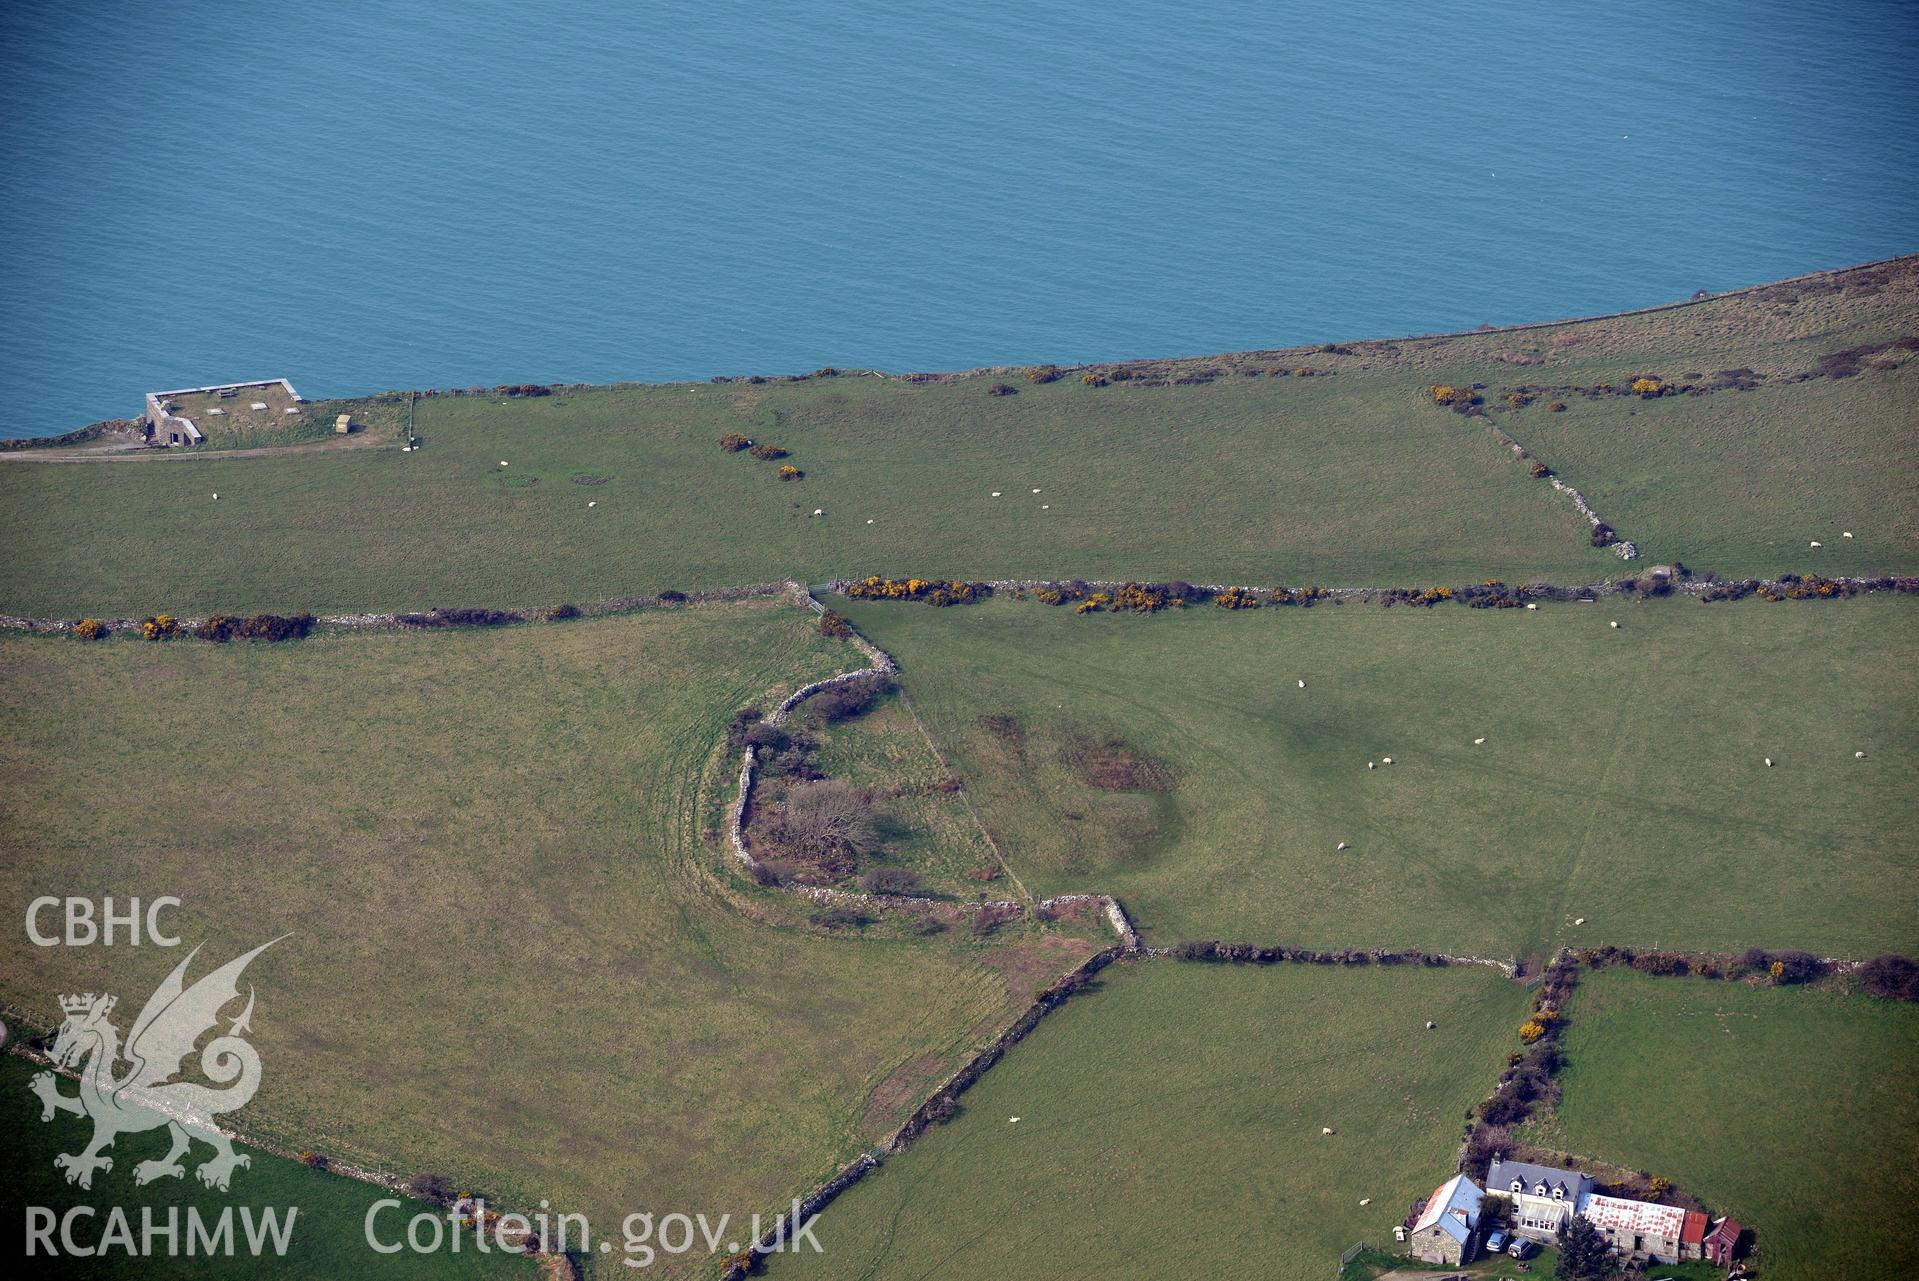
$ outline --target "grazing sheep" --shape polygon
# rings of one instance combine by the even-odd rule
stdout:
[[[1009,1123],[1018,1123],[1022,1118],[1018,1116],[1012,1116],[1008,1118]]]
[[[1050,510],[1050,504],[1042,504],[1042,510]]]
[[[1855,759],[1864,759],[1867,754],[1863,751],[1855,751]]]
[[[1842,538],[1850,540],[1854,537],[1853,533],[1849,531],[1842,532]]]
[[[1823,546],[1822,542],[1815,540],[1809,542],[1809,547],[1814,548],[1819,548]]]
[[[1344,851],[1350,848],[1347,842],[1342,841],[1337,844],[1336,849],[1338,851]]]
[[[1610,627],[1613,629],[1618,629],[1620,625],[1616,620],[1610,622]]]
[[[812,515],[816,517],[823,515],[823,509],[815,509]]]
[[[870,518],[865,522],[870,525],[875,523],[874,519]]]
[[[1765,766],[1769,768],[1773,767],[1774,763],[1771,757],[1763,758]]]
[[[1428,1030],[1432,1030],[1436,1029],[1436,1022],[1432,1020],[1427,1020],[1424,1027]]]
[[[1362,1207],[1370,1205],[1371,1201],[1371,1198],[1361,1198],[1358,1203]]]
[[[1367,764],[1367,768],[1370,770],[1377,768],[1375,762],[1369,761]]]
[[[1306,686],[1305,680],[1301,679],[1297,683],[1299,688],[1304,689]]]
[[[1041,493],[1043,491],[1039,488],[1034,488],[1031,492],[1036,495]]]
[[[502,467],[508,467],[509,463],[505,460],[501,460],[499,464]]]
[[[1333,1135],[1336,1132],[1330,1127],[1322,1127],[1322,1135],[1327,1136]]]
[[[1001,491],[992,491],[990,496],[997,498],[1001,496]]]
[[[212,495],[213,500],[216,501],[219,499],[219,495],[216,491]]]
[[[1525,608],[1530,611],[1536,611],[1538,607],[1536,603],[1527,603]]]
[[[1473,740],[1474,746],[1486,744],[1486,738],[1482,736]]]
[[[588,508],[593,508],[597,506],[597,500],[592,500],[587,503]]]
[[[1384,757],[1382,760],[1382,764],[1387,765],[1391,765],[1393,762],[1393,758],[1389,757]]]
[[[1573,924],[1576,926],[1582,926],[1587,919],[1583,917],[1579,917],[1574,920]]]

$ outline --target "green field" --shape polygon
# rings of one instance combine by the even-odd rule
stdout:
[[[800,710],[813,770],[851,783],[883,810],[884,850],[859,867],[910,867],[944,900],[942,931],[900,913],[861,925],[743,875],[724,839],[739,755],[725,740],[733,713],[868,661],[788,600],[699,605],[487,630],[327,631],[290,645],[0,633],[0,858],[16,923],[36,896],[180,897],[175,925],[208,967],[283,933],[250,972],[266,1084],[234,1123],[244,1136],[401,1175],[438,1172],[508,1208],[582,1211],[605,1239],[631,1211],[748,1215],[778,1208],[890,1134],[955,1068],[1107,936],[1093,919],[965,929],[974,898],[1116,894],[1152,945],[1195,939],[1544,959],[1562,945],[1918,953],[1919,601],[1883,594],[1830,603],[1618,599],[1504,611],[1347,605],[1083,616],[1005,594],[973,607],[830,601],[901,664],[901,692],[831,727]],[[1918,258],[1652,313],[1524,329],[1101,367],[1048,381],[1014,368],[922,379],[863,374],[421,397],[404,454],[405,394],[312,405],[282,428],[232,421],[196,451],[29,450],[0,457],[0,614],[66,618],[533,606],[864,574],[1349,585],[1592,582],[1670,560],[1729,576],[1919,573],[1919,365]],[[963,1112],[849,1192],[821,1221],[826,1258],[774,1263],[775,1276],[1124,1276],[1323,1277],[1353,1241],[1384,1245],[1409,1203],[1450,1173],[1463,1117],[1507,1063],[1528,993],[1486,967],[1242,968],[1153,960],[1114,965],[963,1095]],[[1901,1276],[1919,1263],[1897,1228],[1912,1193],[1914,1011],[1832,993],[1604,974],[1579,987],[1560,1113],[1535,1125],[1539,1142],[1666,1174],[1759,1230],[1766,1277]],[[179,958],[162,948],[41,948],[0,933],[0,1009],[16,1032],[55,1021],[59,992],[114,990],[125,1021]],[[240,1197],[312,1206],[305,1273],[384,1275],[357,1228],[371,1189],[260,1154]],[[48,1163],[75,1127],[42,1125],[9,1112],[1,1207],[68,1202]],[[1504,431],[1586,497],[1644,559],[1590,547],[1585,520],[1498,439]],[[1479,389],[1481,417],[1435,403],[1437,383]],[[721,450],[726,432],[786,448],[783,461]],[[787,783],[763,767],[755,811],[772,814]],[[1697,394],[1616,395],[1647,374]],[[326,429],[343,408],[368,430],[344,439]],[[705,1251],[654,1270],[709,1275]],[[472,1254],[418,1271],[484,1271]]]
[[[95,1206],[99,1216],[76,1218],[73,1235],[84,1248],[100,1243],[108,1205],[124,1205],[137,1235],[144,1205],[164,1224],[169,1207],[177,1207],[183,1225],[190,1206],[211,1226],[227,1206],[235,1207],[235,1238],[245,1241],[237,1207],[276,1210],[284,1223],[289,1206],[295,1210],[285,1255],[266,1254],[275,1276],[324,1279],[343,1277],[534,1277],[535,1264],[523,1256],[479,1252],[469,1237],[456,1255],[448,1245],[435,1254],[380,1254],[365,1245],[365,1218],[372,1204],[393,1194],[347,1178],[313,1171],[295,1161],[251,1149],[251,1166],[235,1173],[231,1195],[205,1189],[189,1175],[135,1189],[128,1179],[84,1191],[68,1185],[52,1162],[56,1154],[78,1152],[91,1134],[88,1122],[63,1115],[49,1125],[39,1121],[40,1103],[28,1093],[28,1080],[38,1068],[11,1055],[0,1058],[0,1141],[4,1147],[6,1178],[0,1181],[0,1218],[6,1225],[8,1256],[24,1258],[26,1206],[43,1207],[62,1217],[75,1206]],[[86,1261],[68,1257],[55,1231],[56,1258],[39,1252],[31,1266],[35,1277],[244,1278],[260,1275],[264,1265],[249,1253],[169,1258],[163,1236],[156,1254],[133,1258],[120,1249]],[[150,1134],[124,1137],[115,1146],[115,1169],[123,1176],[137,1157],[158,1156],[166,1149],[164,1137]],[[399,1238],[412,1215],[431,1211],[422,1203],[405,1201],[403,1209],[382,1211],[375,1222],[382,1245]],[[187,1248],[181,1227],[180,1250]]]
[[[825,1253],[775,1259],[772,1277],[912,1278],[1109,1276],[1315,1279],[1331,1276],[1338,1254],[1354,1241],[1385,1242],[1410,1205],[1451,1173],[1462,1112],[1482,1097],[1504,1062],[1527,1004],[1524,991],[1489,970],[1258,968],[1153,962],[1108,969],[1094,992],[1064,1006],[961,1098],[965,1111],[849,1190],[822,1218],[818,1233]]]
[[[38,894],[181,897],[176,928],[214,964],[281,933],[293,935],[253,964],[265,1085],[238,1122],[245,1132],[405,1174],[434,1170],[516,1207],[547,1199],[606,1225],[635,1210],[749,1213],[772,1208],[881,1135],[916,1105],[940,1074],[1083,953],[1083,945],[1012,935],[988,945],[957,931],[929,941],[831,937],[794,924],[776,899],[719,874],[723,847],[698,835],[729,789],[734,763],[719,746],[731,710],[862,660],[793,605],[757,602],[491,631],[339,635],[283,645],[0,637],[0,774],[11,780],[0,810],[12,919]],[[159,948],[34,948],[17,928],[0,943],[0,999],[45,1021],[57,1020],[56,992],[113,989],[131,1013],[179,958]]]
[[[1570,401],[1562,414],[1532,406],[1501,421],[1512,434],[1584,493],[1590,503],[1653,559],[1677,559],[1731,576],[1767,577],[1787,566],[1831,576],[1914,570],[1919,538],[1919,471],[1910,462],[1919,452],[1919,365],[1908,360],[1895,371],[1694,398],[1665,397],[1635,404],[1624,413],[1617,402]]]
[[[1584,975],[1569,1007],[1562,1100],[1554,1119],[1521,1132],[1536,1143],[1659,1174],[1757,1231],[1758,1273],[1770,1281],[1865,1280],[1907,1278],[1919,1271],[1919,1249],[1903,1227],[1905,1209],[1919,1193],[1912,1157],[1919,1137],[1919,1007],[1803,987],[1777,989],[1695,979],[1653,979],[1623,969]]]
[[[1919,747],[1919,604],[1877,596],[1834,603],[1660,601],[1544,604],[1536,611],[1327,606],[1236,613],[1199,606],[1140,619],[1003,599],[965,608],[851,601],[837,606],[902,665],[902,685],[957,768],[1007,859],[1036,894],[1102,890],[1120,896],[1151,941],[1210,938],[1329,947],[1401,946],[1541,957],[1560,944],[1612,943],[1697,949],[1773,946],[1862,955],[1919,944],[1919,879],[1910,856],[1915,810],[1906,764]],[[1083,763],[1088,750],[1117,740],[1152,764],[1154,787],[1115,791],[1092,785]],[[1737,903],[1737,911],[1701,910],[1710,901]]]
[[[851,375],[786,382],[568,388],[548,397],[436,396],[420,400],[415,421],[424,449],[304,447],[284,453],[84,463],[8,460],[0,468],[0,611],[54,616],[535,605],[680,589],[879,572],[976,578],[1077,576],[1338,584],[1596,579],[1619,569],[1565,501],[1497,446],[1483,423],[1435,407],[1427,384],[1485,382],[1489,400],[1518,383],[1583,384],[1751,367],[1768,376],[1764,388],[1645,402],[1627,396],[1574,404],[1557,424],[1542,406],[1496,416],[1576,485],[1648,556],[1747,574],[1839,569],[1899,572],[1919,568],[1911,454],[1919,403],[1911,368],[1790,384],[1828,352],[1919,330],[1919,271],[1907,259],[1881,287],[1787,302],[1748,294],[1663,313],[1529,330],[1138,366],[1169,385],[1026,383],[1016,370],[924,383]],[[727,431],[785,447],[806,478],[782,484],[773,464],[718,449]],[[1807,542],[1856,526],[1855,547],[1818,553]],[[988,396],[997,379],[1018,385],[1018,395]],[[1170,380],[1220,371],[1200,386]]]

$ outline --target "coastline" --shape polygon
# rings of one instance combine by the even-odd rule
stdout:
[[[1333,345],[1369,346],[1431,342],[1562,328],[1666,313],[1798,284],[1835,280],[1856,273],[1904,263],[1919,263],[1919,249],[1910,252],[1829,269],[1822,269],[1718,292],[1701,291],[1689,298],[1609,312],[1505,325],[1379,337],[1345,338],[1280,347],[1058,365],[1061,374],[1096,369],[1153,366],[1175,367],[1197,362],[1264,359],[1309,354]],[[0,436],[0,459],[41,450],[66,449],[122,433],[130,436],[137,430],[134,418],[104,419],[62,432],[25,436]],[[839,376],[875,377],[908,382],[947,382],[976,377],[1001,376],[1030,367],[1035,361],[940,371],[887,371],[858,367],[842,367],[832,371]],[[698,378],[667,379],[654,382],[620,380],[608,383],[558,382],[540,386],[578,389],[604,387],[660,388],[744,382],[760,375],[733,374]],[[418,388],[327,397],[312,402],[317,405],[394,395],[423,394]],[[802,381],[815,373],[764,376],[764,381]],[[130,450],[123,454],[101,451],[101,457],[145,457],[157,451]]]

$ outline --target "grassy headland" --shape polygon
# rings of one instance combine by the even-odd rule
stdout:
[[[1514,461],[1486,428],[1496,421],[1576,487],[1647,557],[1738,574],[1919,570],[1912,454],[1918,395],[1909,348],[1883,345],[1919,333],[1919,259],[1649,314],[1529,329],[1093,368],[1044,383],[1008,369],[924,381],[845,375],[657,387],[563,388],[542,396],[430,395],[415,410],[422,450],[304,447],[280,454],[0,465],[0,612],[50,615],[409,609],[439,604],[532,605],[801,577],[903,572],[970,578],[1072,576],[1343,584],[1596,579],[1620,568],[1564,500]],[[781,482],[776,465],[718,448],[728,432],[784,448],[804,479]],[[1484,419],[1448,413],[1426,391],[1430,384],[1483,385]],[[1701,391],[1649,399],[1580,389],[1626,387],[1642,374]],[[1526,384],[1551,389],[1521,409],[1506,408],[1503,393]],[[1854,367],[1830,357],[1874,346]]]

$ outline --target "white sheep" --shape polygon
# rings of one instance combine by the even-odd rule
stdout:
[[[1001,491],[992,491],[990,496],[997,498],[1001,496]]]
[[[816,517],[823,515],[823,509],[815,509],[812,515]]]
[[[1765,766],[1769,768],[1773,767],[1774,763],[1771,757],[1763,758]]]
[[[219,495],[216,491],[212,494],[212,498],[215,502],[219,499]]]
[[[508,467],[509,463],[505,460],[500,460],[499,466],[503,467]]]
[[[1031,492],[1036,495],[1041,493],[1043,491],[1039,488],[1034,488]]]
[[[1814,548],[1820,548],[1824,545],[1820,541],[1816,540],[1809,541],[1809,547]]]
[[[1849,540],[1853,539],[1854,537],[1853,533],[1849,531],[1842,532],[1842,538]]]
[[[592,500],[587,503],[588,509],[593,508],[597,506],[597,500]]]
[[[1303,679],[1299,679],[1297,683],[1299,688],[1303,689],[1306,687],[1306,683]]]
[[[1347,842],[1342,841],[1337,844],[1336,849],[1338,851],[1344,851],[1350,848]]]
[[[1855,752],[1855,759],[1863,759],[1867,756],[1863,750]]]
[[[1536,611],[1538,607],[1536,603],[1527,603],[1525,607],[1527,611]]]
[[[1618,629],[1620,625],[1618,621],[1615,620],[1610,622],[1610,627],[1613,629]]]
[[[1384,757],[1381,764],[1390,765],[1393,763],[1393,758],[1389,757]]]
[[[1330,1127],[1322,1127],[1322,1136],[1331,1136],[1336,1132]]]
[[[1375,762],[1369,761],[1367,763],[1367,768],[1370,770],[1377,768]]]
[[[1473,742],[1475,746],[1482,745],[1487,741],[1485,737],[1474,738]]]

